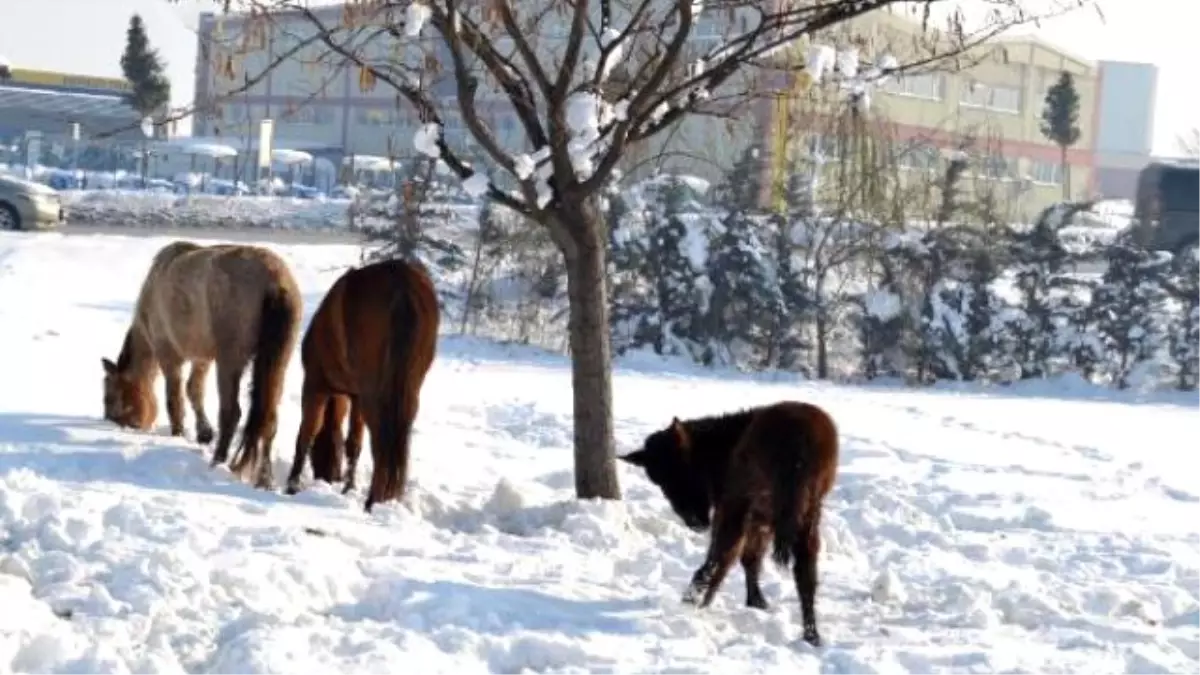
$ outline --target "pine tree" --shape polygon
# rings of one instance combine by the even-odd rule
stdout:
[[[717,190],[716,199],[723,207],[734,211],[749,212],[759,211],[761,181],[763,162],[758,145],[752,145],[746,148],[730,170],[721,186]]]
[[[1068,148],[1077,143],[1081,135],[1079,124],[1080,98],[1072,76],[1069,72],[1063,71],[1055,84],[1046,91],[1041,122],[1041,133],[1060,148],[1063,179],[1063,199],[1070,199],[1071,194],[1069,165],[1067,159]]]
[[[607,193],[607,207],[605,215],[608,223],[608,274],[605,282],[609,285],[610,321],[613,348],[617,354],[658,342],[660,338],[647,319],[654,311],[653,285],[649,282],[649,209],[639,189],[620,190],[614,183]]]
[[[766,342],[774,318],[782,314],[784,301],[760,233],[762,226],[756,219],[741,211],[733,210],[713,230],[707,260],[707,274],[713,289],[706,320],[706,334],[714,344],[722,346],[732,362],[736,357],[735,347],[747,347],[758,353],[759,358],[769,350]]]
[[[1130,377],[1138,370],[1150,364],[1160,356],[1167,341],[1166,281],[1170,266],[1170,258],[1141,248],[1127,236],[1114,241],[1108,248],[1107,267],[1098,286],[1093,293],[1090,306],[1106,369],[1113,383],[1121,389],[1131,386]]]
[[[656,311],[648,319],[644,332],[647,337],[653,336],[654,349],[657,354],[686,355],[700,362],[710,362],[714,356],[703,329],[711,294],[711,284],[705,275],[708,240],[701,214],[690,213],[686,188],[680,179],[669,177],[659,193],[650,218],[647,264],[647,276],[653,285]]]
[[[1066,357],[1062,327],[1068,320],[1065,297],[1077,292],[1078,282],[1070,275],[1072,259],[1059,235],[1060,228],[1071,220],[1072,216],[1083,208],[1082,204],[1059,203],[1044,210],[1030,230],[1013,233],[1011,240],[1012,271],[1019,296],[1017,311],[1008,322],[1007,328],[1013,338],[1014,356],[1022,379],[1044,378],[1054,373],[1054,365]]]
[[[152,115],[162,109],[170,100],[171,86],[165,75],[165,66],[157,50],[150,46],[143,21],[139,15],[135,13],[130,20],[127,32],[126,45],[120,61],[122,71],[132,88],[129,98],[130,105],[144,117]]]
[[[1168,292],[1178,306],[1169,329],[1169,349],[1176,368],[1176,387],[1182,391],[1195,390],[1200,382],[1200,251],[1194,246],[1179,251],[1174,257],[1167,286]]]

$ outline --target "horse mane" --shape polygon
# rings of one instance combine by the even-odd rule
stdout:
[[[126,332],[120,352],[116,363],[118,371],[125,372],[130,366],[132,359],[132,334],[133,328],[131,327]]]
[[[705,454],[714,453],[730,453],[738,442],[755,416],[761,412],[761,408],[753,407],[731,412],[679,421],[690,439],[693,449]]]

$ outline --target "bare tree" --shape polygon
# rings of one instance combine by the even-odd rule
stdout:
[[[423,124],[413,140],[418,151],[443,161],[471,192],[485,195],[544,227],[566,261],[573,391],[575,483],[580,498],[621,498],[614,461],[610,341],[605,276],[606,234],[598,196],[625,155],[691,115],[729,115],[759,89],[755,75],[802,37],[899,2],[895,0],[531,0],[364,0],[342,6],[340,13],[312,9],[304,0],[225,0],[249,8],[257,19],[306,22],[325,49],[357,67],[363,79],[391,89],[416,109]],[[925,54],[926,61],[957,53],[1016,23],[1034,19],[1017,0],[989,0],[987,15],[970,28],[962,10],[950,10],[946,29],[935,30],[929,14],[939,0],[917,0],[928,30],[940,34],[938,53]],[[466,148],[445,132],[448,119],[460,122],[489,165],[476,167],[466,160]],[[718,44],[693,40],[699,25],[715,21],[724,37]],[[521,138],[512,140],[497,121],[493,104],[499,99]],[[824,49],[811,77],[820,82],[822,70],[836,71],[833,49]],[[878,77],[880,68],[856,67],[851,70]],[[435,86],[440,74],[446,74],[451,87]],[[426,25],[437,35],[421,37]]]

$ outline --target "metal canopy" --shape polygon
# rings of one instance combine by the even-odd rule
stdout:
[[[89,119],[101,118],[129,120],[138,118],[137,113],[118,95],[108,95],[56,92],[9,86],[0,86],[0,117],[11,111],[19,111],[23,113],[37,113],[56,120],[85,122]]]

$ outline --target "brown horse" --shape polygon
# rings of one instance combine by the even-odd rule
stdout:
[[[203,245],[178,240],[157,251],[140,290],[132,320],[116,363],[104,357],[104,417],[121,426],[147,430],[155,423],[158,408],[152,385],[158,369],[163,373],[171,435],[183,436],[183,365],[192,362],[185,390],[196,417],[196,441],[207,446],[215,434],[204,409],[205,378],[215,360],[220,401],[219,427],[212,465],[225,462],[240,418],[239,391],[242,374],[253,359],[250,409],[232,468],[238,476],[256,475],[259,487],[271,486],[270,451],[277,426],[276,409],[282,393],[289,356],[297,341],[302,314],[302,300],[297,284],[283,259],[265,248],[243,245]]]
[[[800,402],[786,401],[729,414],[683,421],[675,418],[668,427],[648,436],[642,448],[620,458],[645,469],[650,480],[659,486],[675,513],[694,531],[714,529],[705,561],[695,573],[682,600],[707,608],[735,560],[740,559],[747,585],[746,605],[764,610],[768,607],[759,583],[762,562],[769,544],[773,544],[773,560],[783,568],[794,558],[793,574],[801,605],[804,640],[817,647],[821,643],[815,612],[822,504],[835,479],[839,455],[838,431],[832,418],[817,406]]]
[[[338,429],[329,439],[340,466],[340,413],[326,411],[331,405],[344,406],[349,402],[370,432],[374,467],[365,507],[368,513],[375,503],[401,498],[406,487],[411,430],[418,411],[420,391],[435,355],[440,316],[437,296],[431,279],[419,263],[390,259],[347,271],[335,282],[321,302],[303,338],[300,352],[305,372],[302,394],[303,415],[297,437],[295,456],[287,484],[288,495],[297,492],[312,443],[329,419],[337,422]],[[351,448],[350,482],[357,462],[357,448]],[[327,457],[317,464],[328,464]]]

